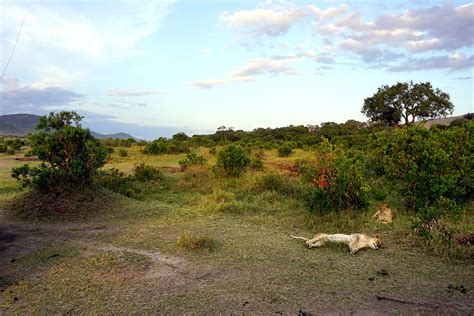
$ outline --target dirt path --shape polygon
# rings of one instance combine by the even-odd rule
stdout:
[[[474,311],[472,279],[467,278],[473,275],[472,266],[444,265],[439,263],[431,277],[406,277],[400,272],[407,268],[400,263],[378,258],[379,266],[364,267],[364,256],[339,258],[340,249],[327,249],[324,258],[319,253],[302,248],[288,240],[292,250],[287,254],[266,244],[261,244],[270,254],[254,261],[250,259],[228,263],[217,254],[205,255],[201,254],[181,256],[170,255],[156,249],[144,249],[119,245],[106,241],[120,232],[105,223],[42,224],[10,221],[2,216],[0,223],[0,310],[2,314],[43,312],[108,313],[184,313],[266,313],[306,315],[324,313],[347,313],[360,315],[394,313],[443,313],[469,314]],[[409,263],[416,257],[406,257],[401,259]],[[257,257],[259,244],[254,244]],[[226,249],[223,245],[221,252],[225,253]]]

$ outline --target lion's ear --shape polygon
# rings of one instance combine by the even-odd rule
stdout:
[[[377,234],[376,233],[375,238],[379,238],[379,234]]]

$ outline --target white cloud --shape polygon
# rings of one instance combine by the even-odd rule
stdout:
[[[267,74],[268,75],[286,74],[288,75],[295,74],[294,70],[290,68],[287,64],[292,61],[300,59],[302,56],[293,55],[288,56],[275,56],[275,58],[250,60],[242,67],[232,72],[224,78],[198,81],[191,83],[195,86],[201,88],[211,88],[217,85],[219,85],[237,82],[256,81],[254,76]]]
[[[326,9],[323,10],[318,7],[315,5],[309,5],[307,6],[310,11],[318,18],[316,19],[322,20],[331,19],[340,16],[344,14],[348,11],[348,5],[346,4],[342,4],[338,7],[330,7]]]
[[[266,6],[262,6],[252,10],[244,10],[231,13],[229,12],[225,12],[220,15],[220,21],[231,28],[237,30],[241,30],[256,36],[260,36],[264,35],[269,36],[278,36],[287,33],[294,22],[300,21],[306,17],[306,11],[298,7],[286,4],[267,4]]]
[[[265,74],[273,74],[273,75],[282,73],[289,74],[294,72],[287,66],[287,61],[280,59],[281,60],[267,59],[260,59],[256,60],[252,60],[248,62],[245,66],[238,70],[233,72],[230,76],[236,77],[252,75]]]
[[[155,89],[141,90],[133,90],[116,88],[111,90],[106,94],[109,96],[132,97],[148,96],[155,95],[159,95],[164,94],[159,90]]]
[[[197,81],[192,83],[194,86],[205,89],[209,89],[212,88],[217,85],[221,85],[229,83],[238,82],[242,82],[255,81],[255,78],[254,78],[247,76],[231,76],[226,78],[218,79],[213,79]]]
[[[420,58],[411,58],[406,60],[400,64],[390,67],[389,70],[394,72],[407,71],[425,70],[434,69],[447,69],[451,71],[456,71],[470,68],[474,67],[474,55],[467,56],[463,53],[456,52],[448,55],[426,57]]]
[[[2,46],[7,52],[12,48],[20,25],[26,14],[26,20],[9,70],[9,74],[27,73],[31,81],[41,85],[52,84],[64,84],[58,78],[62,77],[65,81],[83,79],[93,70],[132,55],[140,54],[136,47],[139,41],[153,33],[158,29],[162,20],[173,4],[173,0],[145,0],[141,1],[99,2],[91,1],[81,2],[72,6],[60,1],[36,2],[29,3],[9,1],[1,3],[2,19]]]

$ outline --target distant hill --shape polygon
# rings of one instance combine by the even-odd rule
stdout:
[[[36,115],[28,114],[13,114],[9,115],[0,115],[0,135],[24,136],[29,133],[34,131],[34,128],[37,124],[39,120],[40,116]],[[109,138],[126,139],[131,138],[136,139],[130,135],[125,133],[107,134],[102,134],[92,131],[91,132],[93,136],[99,139],[105,139]]]
[[[464,118],[463,117],[466,115],[462,115],[458,116],[455,116],[443,118],[439,118],[430,120],[428,120],[422,125],[426,128],[429,128],[434,125],[438,125],[449,126],[453,120]]]
[[[40,116],[36,115],[26,114],[14,114],[10,115],[0,115],[0,135],[6,135],[23,136],[33,131],[34,130],[34,126],[38,123]]]
[[[135,138],[129,134],[125,133],[106,134],[102,134],[92,131],[91,132],[92,134],[95,138],[100,139],[130,139],[128,138],[137,139]]]

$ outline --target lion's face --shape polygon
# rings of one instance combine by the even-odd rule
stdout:
[[[382,241],[380,239],[378,233],[376,236],[372,238],[370,242],[371,244],[373,249],[378,249],[382,247]]]

